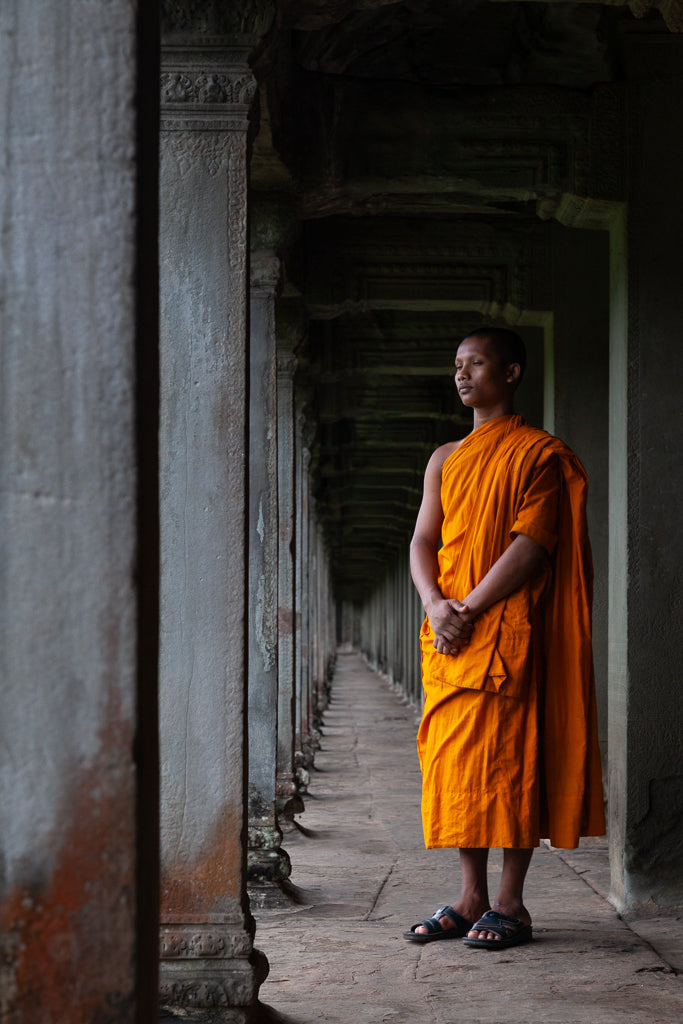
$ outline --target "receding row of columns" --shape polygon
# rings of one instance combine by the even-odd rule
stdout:
[[[398,555],[392,568],[363,607],[354,609],[353,626],[353,641],[372,668],[386,676],[392,685],[412,704],[419,709],[422,705],[422,690],[419,645],[418,638],[421,624],[424,619],[424,611],[411,579],[407,547]]]
[[[6,89],[2,294],[3,447],[0,470],[4,584],[0,596],[3,694],[0,823],[4,859],[0,873],[0,1014],[12,1024],[152,1020],[156,1011],[156,967],[146,948],[156,925],[157,862],[156,775],[156,371],[156,104],[150,102],[157,36],[153,5],[51,3],[8,0],[2,7],[0,72],[17,87]],[[248,606],[254,589],[247,572],[248,483],[249,430],[249,262],[246,215],[246,135],[253,81],[242,49],[221,42],[203,49],[200,75],[186,46],[168,49],[163,81],[161,242],[161,586],[160,719],[162,778],[162,989],[166,1000],[212,1009],[215,1019],[244,1020],[266,966],[256,951],[248,900],[247,738]],[[683,291],[677,285],[683,217],[673,141],[683,124],[681,39],[647,32],[629,42],[629,201],[611,223],[609,514],[610,836],[614,901],[628,912],[681,900],[680,661],[680,388],[683,354],[676,332],[683,315]],[[276,796],[295,784],[301,794],[326,694],[334,638],[327,565],[309,488],[310,439],[300,396],[277,382],[278,442],[278,731]],[[387,584],[351,622],[354,640],[397,681],[396,597]],[[581,288],[573,268],[554,277],[567,286],[565,411],[590,388],[597,369],[591,338],[570,308]],[[293,725],[288,722],[287,649],[292,662]],[[400,640],[411,644],[421,615]],[[294,448],[293,461],[282,453],[288,435]],[[562,394],[555,396],[562,433]],[[583,429],[595,430],[592,408]]]
[[[255,82],[246,62],[247,49],[214,40],[200,47],[180,42],[165,47],[162,75],[160,252],[161,278],[161,634],[160,661],[161,813],[161,992],[164,1005],[225,1010],[231,1021],[246,1016],[268,967],[256,948],[246,885],[262,891],[286,880],[292,868],[282,842],[282,820],[301,810],[336,646],[328,564],[311,493],[308,424],[296,402],[296,349],[302,333],[278,324],[276,310],[282,267],[275,251],[249,251],[246,141]]]

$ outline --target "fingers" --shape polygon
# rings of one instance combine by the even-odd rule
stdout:
[[[431,625],[435,635],[433,646],[439,653],[456,655],[460,649],[468,643],[471,637],[473,628],[473,621],[468,620],[467,615],[469,610],[467,605],[455,599],[448,599],[440,603],[436,610],[432,612],[430,619]]]
[[[437,650],[438,653],[452,655],[457,654],[461,649],[467,645],[469,639],[451,639],[441,634],[435,636],[433,643],[433,647]]]
[[[455,641],[461,639],[468,639],[471,635],[473,627],[472,623],[465,621],[456,616],[453,616],[445,622],[437,623],[434,629],[447,640]]]
[[[471,632],[474,619],[470,612],[469,606],[455,599],[449,599],[448,602],[453,611],[457,612],[457,620],[461,627],[468,627]]]

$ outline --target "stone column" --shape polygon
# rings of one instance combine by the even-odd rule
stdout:
[[[683,658],[681,565],[683,544],[680,524],[681,436],[683,428],[679,382],[683,379],[683,349],[677,336],[683,317],[683,290],[680,286],[680,242],[683,232],[679,161],[672,159],[671,141],[683,133],[683,36],[635,33],[624,40],[630,114],[628,219],[614,225],[612,256],[612,321],[610,363],[610,714],[609,729],[610,775],[609,826],[613,900],[622,912],[651,912],[683,903],[681,856],[683,841],[683,779],[680,744],[680,668]]]
[[[247,501],[245,463],[247,427],[247,119],[256,84],[246,63],[248,49],[214,37],[207,41],[175,42],[164,47],[162,61],[160,259],[161,319],[161,458],[162,624],[160,654],[160,728],[162,771],[161,987],[163,1003],[193,1009],[211,1008],[217,1019],[245,1021],[265,973],[263,960],[253,949],[254,928],[246,896],[245,804],[246,578]]]
[[[276,790],[278,731],[278,496],[275,295],[280,277],[280,260],[267,253],[252,253],[251,272],[250,364],[251,368],[250,406],[249,513],[249,701],[248,722],[249,744],[249,854],[248,875],[250,882],[277,882],[288,878],[291,868],[288,856],[281,848],[282,833],[276,817]]]
[[[555,431],[580,457],[589,475],[588,518],[594,569],[593,616],[593,650],[601,747],[606,768],[608,687],[607,682],[607,604],[609,511],[608,505],[609,453],[609,235],[607,231],[578,230],[558,224],[547,225],[554,240],[552,251],[554,290],[554,389]],[[585,380],[581,369],[589,361],[591,366],[590,376]],[[581,399],[577,402],[577,380]]]
[[[310,486],[309,470],[310,464],[310,451],[308,447],[310,429],[306,420],[302,402],[299,402],[296,423],[296,458],[295,465],[297,489],[296,548],[295,576],[297,609],[296,660],[296,713],[297,733],[295,737],[295,771],[300,790],[305,794],[308,781],[308,770],[313,762],[314,752],[318,745],[318,734],[313,725],[312,718],[310,630],[311,609],[310,578],[310,517],[309,508]]]
[[[324,646],[323,623],[321,604],[322,575],[320,529],[317,517],[316,501],[310,496],[310,524],[311,546],[309,554],[310,606],[310,638],[309,642],[311,679],[310,683],[313,707],[313,721],[316,731],[320,729],[322,722],[322,713],[324,708],[323,651]]]
[[[144,33],[128,0],[107,3],[2,0],[0,18],[2,256],[0,260],[0,524],[0,692],[0,1017],[4,1024],[86,1024],[156,1019],[156,962],[150,956],[157,924],[156,600],[158,595],[156,470],[157,350],[156,295],[156,24]]]
[[[280,318],[278,326],[277,381],[278,492],[278,741],[277,762],[277,807],[279,815],[290,818],[304,809],[296,777],[294,760],[296,728],[295,641],[296,623],[300,613],[295,603],[295,566],[294,561],[295,497],[294,378],[296,367],[295,345],[300,341],[301,330]]]

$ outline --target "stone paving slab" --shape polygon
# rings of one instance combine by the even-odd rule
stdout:
[[[534,943],[500,952],[468,949],[458,939],[421,946],[404,941],[402,931],[456,896],[459,887],[456,851],[425,851],[419,817],[420,776],[415,747],[416,716],[356,654],[341,654],[305,809],[283,842],[294,863],[290,887],[276,898],[257,892],[252,902],[257,924],[256,945],[270,960],[270,974],[261,989],[259,1024],[384,1024],[622,1024],[672,1024],[683,1019],[683,990],[666,949],[681,950],[682,922],[671,917],[655,922],[656,943],[620,918],[599,890],[605,886],[606,846],[596,839],[572,854],[542,846],[536,851],[529,876],[526,902],[534,919]],[[492,886],[500,869],[500,853],[493,852],[490,869]]]

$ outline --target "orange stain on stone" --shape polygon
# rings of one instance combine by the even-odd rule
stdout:
[[[47,842],[36,876],[13,889],[0,907],[0,927],[8,951],[5,1024],[33,1021],[43,1024],[113,1024],[131,1020],[134,1004],[134,928],[135,856],[134,781],[130,724],[109,716],[100,760],[83,773],[74,790],[68,794],[68,823],[56,827],[51,850]]]
[[[242,818],[228,809],[224,809],[211,835],[191,861],[182,859],[178,857],[163,866],[161,885],[162,914],[183,920],[183,913],[188,911],[194,914],[232,912],[236,904],[241,904],[241,864],[245,854],[241,838]]]

